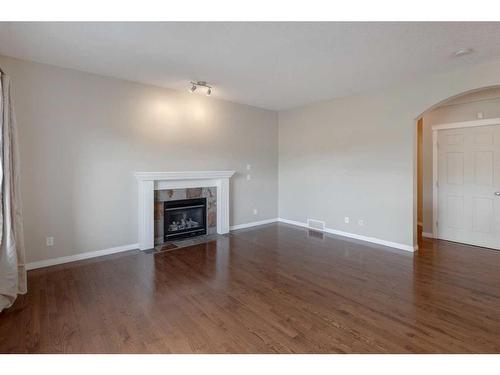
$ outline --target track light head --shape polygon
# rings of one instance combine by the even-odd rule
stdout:
[[[460,48],[453,53],[453,57],[459,57],[467,55],[472,53],[475,51],[471,48]]]
[[[192,81],[190,82],[191,86],[189,90],[191,92],[189,93],[193,93],[200,87],[206,89],[206,91],[205,92],[207,96],[210,96],[212,93],[212,87],[204,81]]]

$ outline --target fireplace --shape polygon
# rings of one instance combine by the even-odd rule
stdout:
[[[230,178],[234,175],[235,171],[179,171],[175,172],[135,172],[138,184],[138,241],[140,250],[148,250],[154,248],[155,244],[155,217],[157,218],[164,213],[164,207],[155,204],[155,192],[159,190],[196,188],[205,187],[216,187],[216,232],[219,234],[225,234],[229,232],[230,217],[230,206],[229,202],[230,192]],[[164,220],[161,225],[160,240],[164,239]]]
[[[167,201],[164,202],[164,242],[179,239],[207,234],[207,198],[197,198],[195,199],[187,199]]]

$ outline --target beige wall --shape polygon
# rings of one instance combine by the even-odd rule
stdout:
[[[432,135],[432,126],[445,123],[475,120],[478,112],[482,112],[485,118],[500,118],[500,88],[490,88],[477,92],[471,93],[455,98],[432,110],[424,113],[423,152],[423,218],[424,232],[432,233],[432,198],[433,194],[432,179],[432,160],[433,156]]]
[[[450,71],[429,77],[422,77],[398,86],[376,92],[327,101],[285,111],[279,113],[280,132],[279,137],[280,156],[279,167],[279,209],[280,217],[301,222],[311,218],[325,221],[328,228],[376,238],[412,247],[416,242],[416,175],[414,166],[416,154],[416,119],[426,110],[448,98],[467,91],[500,84],[500,59],[488,63]],[[344,224],[344,216],[350,216],[350,224]],[[366,221],[364,226],[358,226],[358,218]]]
[[[137,243],[137,186],[133,171],[224,170],[237,170],[231,184],[231,225],[277,217],[278,136],[277,113],[205,97],[35,63],[0,57],[1,67],[12,77],[14,102],[19,126],[24,220],[28,262]],[[248,182],[244,177],[246,164],[251,164],[252,179]],[[45,247],[46,236],[55,236],[55,247]],[[253,215],[253,208],[259,209],[259,215]]]

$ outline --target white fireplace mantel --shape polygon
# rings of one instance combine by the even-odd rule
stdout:
[[[143,250],[154,248],[154,190],[207,187],[217,187],[217,233],[224,234],[229,232],[229,179],[236,171],[179,171],[177,172],[136,172],[135,176],[138,182],[138,195],[139,199],[138,206],[138,234],[139,248]]]

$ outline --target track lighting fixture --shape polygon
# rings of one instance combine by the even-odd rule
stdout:
[[[197,82],[191,81],[191,88],[188,90],[192,93],[194,93],[200,87],[206,90],[205,92],[207,96],[210,96],[212,92],[212,87],[209,85],[204,81],[195,81]]]

